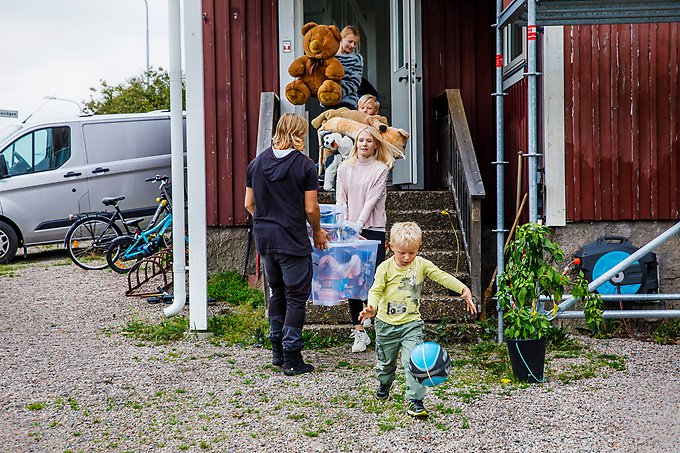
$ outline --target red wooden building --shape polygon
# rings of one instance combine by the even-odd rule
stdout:
[[[361,34],[360,51],[365,59],[365,76],[381,94],[381,113],[412,134],[409,155],[393,170],[393,183],[404,189],[434,189],[445,183],[440,176],[441,158],[438,153],[438,126],[435,99],[447,88],[460,89],[479,168],[488,193],[482,211],[486,225],[492,228],[496,210],[491,188],[495,186],[496,134],[494,101],[495,73],[494,69],[496,1],[436,0],[203,0],[203,18],[208,226],[240,226],[247,222],[243,202],[246,164],[255,157],[260,92],[281,92],[290,79],[286,68],[301,52],[301,26],[308,21],[358,26]],[[680,174],[680,26],[676,23],[615,24],[609,25],[553,25],[538,28],[539,154],[539,214],[549,225],[562,226],[576,222],[603,221],[671,220],[680,218],[677,185]],[[519,26],[508,26],[504,35],[504,69],[505,159],[511,163],[505,169],[505,221],[514,218],[518,153],[527,153],[526,32]],[[626,2],[633,11],[639,2],[558,1],[544,0],[540,5],[588,3],[604,8]],[[678,15],[677,1],[651,0],[669,12],[669,21]],[[281,111],[295,110],[283,97]],[[523,1],[504,1],[509,10]],[[314,105],[308,104],[310,118],[316,114]],[[522,176],[526,187],[526,164]]]

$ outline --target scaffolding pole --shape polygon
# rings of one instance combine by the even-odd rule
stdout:
[[[537,119],[538,115],[537,98],[537,53],[536,5],[536,0],[527,0],[528,11],[527,30],[527,41],[528,53],[527,58],[528,70],[525,74],[528,79],[528,112],[527,116],[528,128],[528,170],[527,174],[528,178],[529,196],[529,222],[538,222],[538,192],[537,188],[538,152],[538,142]]]
[[[496,0],[496,89],[494,94],[496,106],[496,161],[495,161],[497,181],[496,186],[496,202],[497,206],[496,225],[496,249],[497,271],[496,280],[497,286],[501,274],[504,268],[504,244],[505,240],[504,219],[504,166],[508,163],[504,161],[504,130],[503,111],[504,107],[503,100],[503,42],[502,29],[499,25],[500,16],[503,9],[503,4],[502,0]],[[503,310],[497,302],[498,319],[497,317],[498,328],[497,339],[498,343],[503,343]]]

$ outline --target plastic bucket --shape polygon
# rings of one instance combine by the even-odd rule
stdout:
[[[531,383],[543,383],[546,345],[546,338],[535,340],[526,340],[506,339],[511,364],[514,376],[518,379]]]

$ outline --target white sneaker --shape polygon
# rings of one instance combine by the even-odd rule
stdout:
[[[352,347],[352,352],[355,353],[362,352],[366,350],[366,346],[372,342],[368,336],[365,331],[355,331],[354,339],[354,343]]]
[[[368,328],[372,327],[372,323],[371,318],[367,318],[363,320],[363,324],[364,328]]]

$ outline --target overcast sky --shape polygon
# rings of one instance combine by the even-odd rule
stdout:
[[[45,103],[44,97],[53,96],[75,100],[80,103],[90,98],[90,87],[98,87],[100,79],[114,85],[143,72],[146,67],[146,20],[144,0],[0,0],[0,32],[3,40],[0,46],[0,110],[19,110],[19,120],[0,118],[0,129],[22,120],[44,104],[34,117],[42,119],[79,113],[75,103],[53,100]],[[147,0],[149,9],[150,66],[167,68],[169,62],[167,0]]]

